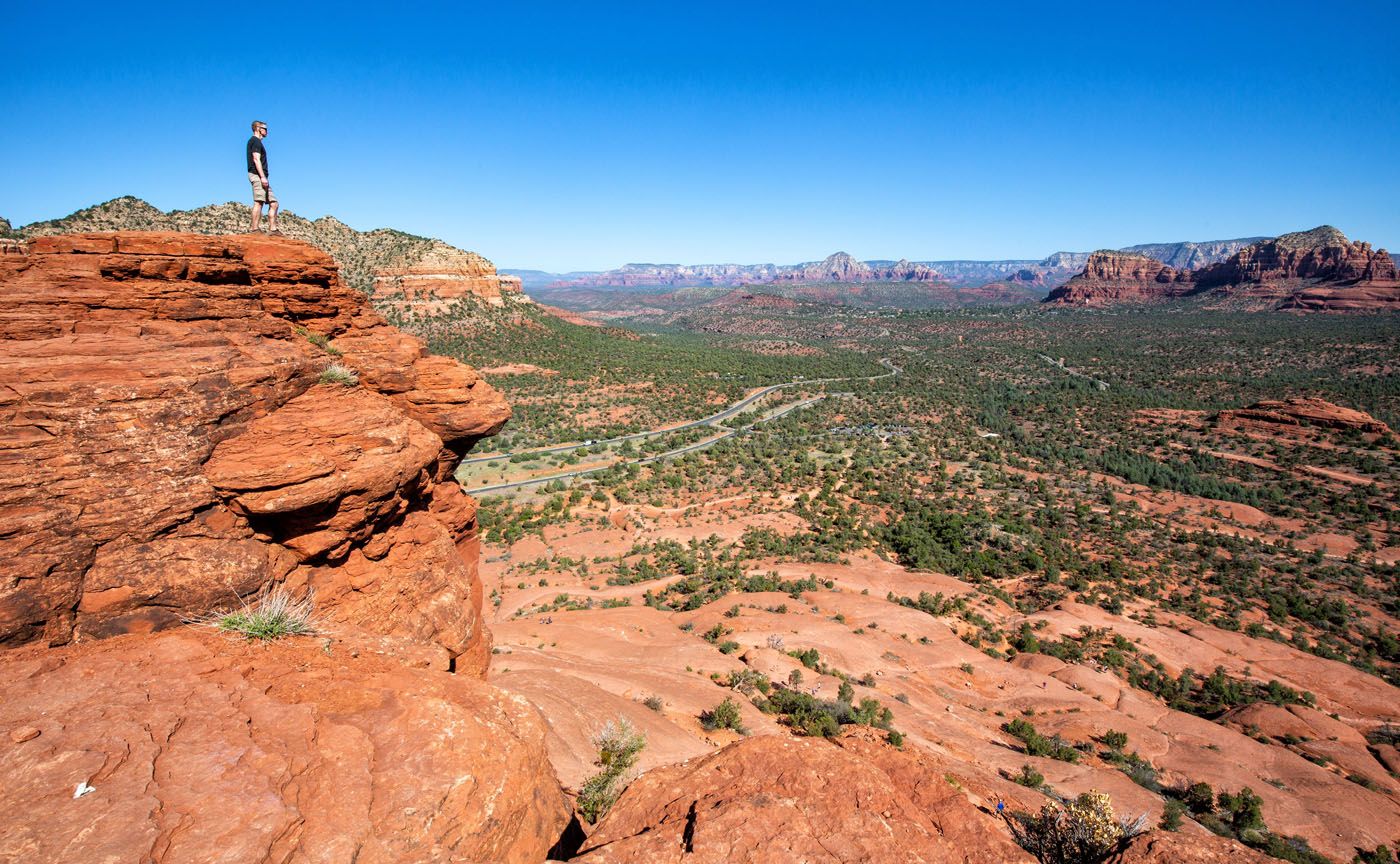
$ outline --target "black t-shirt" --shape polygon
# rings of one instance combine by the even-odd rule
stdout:
[[[247,145],[247,172],[258,175],[258,169],[254,161],[254,153],[260,154],[263,169],[262,173],[264,177],[270,177],[267,153],[261,140],[255,135],[249,138]]]

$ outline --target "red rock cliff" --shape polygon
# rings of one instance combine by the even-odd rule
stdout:
[[[1141,255],[1109,250],[1101,250],[1091,254],[1083,271],[1049,294],[1043,302],[1069,304],[1095,304],[1116,301],[1148,301],[1183,295],[1191,289],[1189,274],[1181,272],[1155,259]]]
[[[499,274],[491,262],[478,254],[464,251],[436,241],[428,252],[408,266],[381,270],[375,274],[373,293],[380,302],[402,302],[425,314],[440,314],[454,299],[470,296],[483,300],[492,305],[503,305],[507,296],[526,301],[519,277]]]
[[[347,626],[435,645],[468,668],[483,670],[489,647],[480,621],[473,504],[450,479],[457,457],[478,438],[497,432],[510,414],[502,398],[469,368],[447,358],[427,356],[420,342],[387,326],[360,294],[343,286],[329,256],[299,241],[263,237],[127,233],[43,237],[0,258],[0,442],[0,505],[6,515],[0,549],[9,566],[0,590],[0,645],[42,639],[50,644],[161,629],[279,583],[315,590],[324,615]],[[332,361],[358,371],[358,387],[317,382]]]
[[[455,360],[427,356],[419,342],[385,325],[359,292],[344,287],[329,256],[299,241],[251,236],[121,233],[39,238],[0,253],[0,498],[0,644],[0,713],[7,746],[0,753],[0,861],[218,861],[537,862],[548,856],[571,814],[545,751],[543,719],[525,700],[483,683],[490,639],[482,623],[474,504],[450,477],[470,443],[499,429],[510,414],[500,395]],[[298,595],[314,589],[317,635],[257,644],[184,622],[279,582]],[[321,380],[332,361],[358,373],[354,386]]]

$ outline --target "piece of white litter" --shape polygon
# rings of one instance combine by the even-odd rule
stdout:
[[[91,786],[85,781],[81,781],[75,788],[73,798],[77,799],[91,792],[95,791],[95,787]]]

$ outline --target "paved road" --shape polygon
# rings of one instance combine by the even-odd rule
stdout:
[[[702,426],[713,425],[730,418],[741,412],[758,400],[773,392],[790,387],[802,385],[817,385],[855,380],[873,381],[900,374],[904,371],[885,357],[878,361],[891,371],[881,375],[858,378],[803,379],[765,387],[745,397],[722,411],[704,418],[677,426],[631,434],[614,438],[595,441],[590,445],[580,442],[530,450],[473,457],[462,460],[461,465],[508,459],[515,455],[534,454],[544,455],[565,452],[587,446],[609,445],[634,440],[639,440]]]
[[[660,454],[616,462],[608,465],[572,471],[526,480],[474,488],[465,490],[468,494],[479,495],[544,484],[557,480],[570,479],[603,471],[628,464],[646,464],[705,449],[723,440],[748,431],[760,424],[772,421],[800,408],[810,405],[825,398],[826,393],[785,406],[765,417],[737,429],[728,430],[717,436]]]

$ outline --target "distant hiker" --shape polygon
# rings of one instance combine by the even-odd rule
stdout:
[[[261,139],[267,136],[268,126],[263,121],[253,121],[251,128],[253,134],[248,140],[246,149],[248,178],[252,187],[254,202],[251,209],[251,232],[258,232],[264,203],[269,205],[268,221],[270,234],[281,234],[277,226],[278,202],[270,187],[267,153]]]

